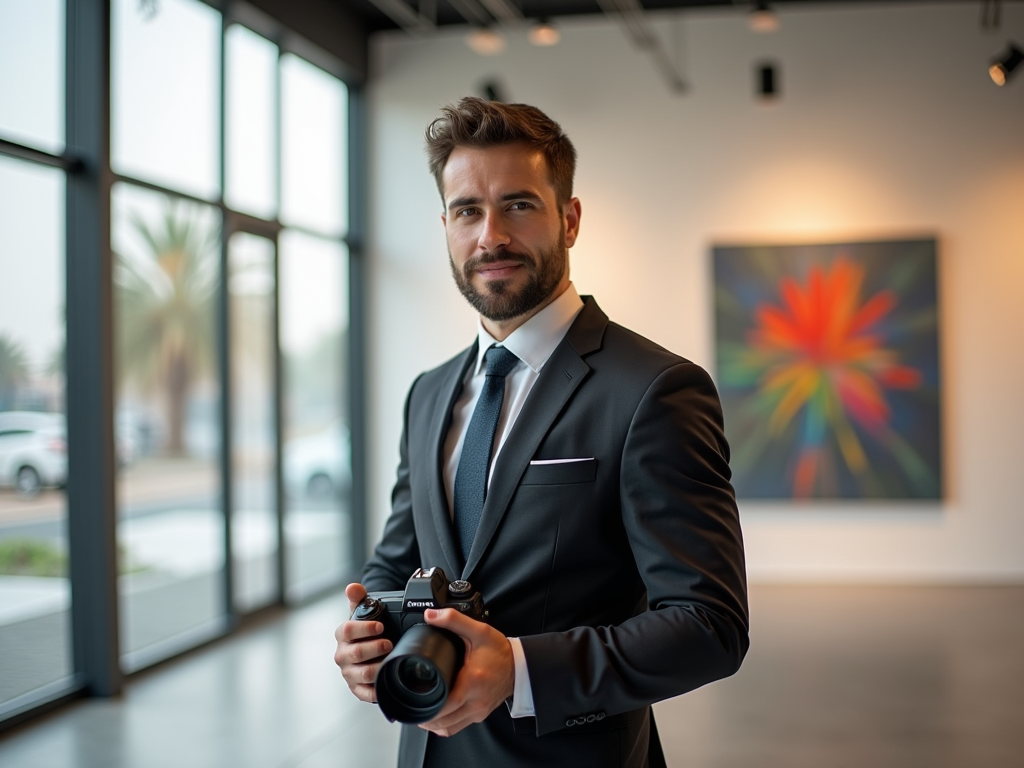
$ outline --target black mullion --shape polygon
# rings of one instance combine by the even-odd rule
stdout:
[[[67,299],[66,388],[68,435],[68,525],[74,665],[90,693],[103,696],[118,695],[123,685],[119,648],[119,603],[117,570],[113,374],[112,263],[110,244],[110,9],[109,0],[68,0],[66,11],[66,137],[68,154],[82,158],[82,171],[67,177]]]
[[[165,194],[202,205],[219,209],[224,212],[226,208],[221,200],[211,200],[186,192],[170,188],[136,177],[115,172],[111,172],[111,178],[114,183],[122,182],[156,192]]]
[[[279,604],[286,604],[289,584],[287,569],[287,547],[285,520],[287,501],[284,486],[284,394],[285,383],[283,355],[280,340],[280,221],[283,196],[281,187],[282,179],[282,127],[281,68],[282,48],[280,38],[272,41],[277,46],[278,56],[274,79],[273,107],[274,121],[274,155],[272,160],[274,177],[276,219],[278,231],[274,238],[274,294],[273,328],[275,379],[274,393],[275,425],[275,469],[277,512],[277,525],[279,545],[277,557]]]
[[[365,305],[366,256],[363,245],[366,213],[363,192],[366,188],[367,175],[365,122],[366,118],[366,98],[362,85],[348,87],[348,181],[349,231],[344,240],[349,248],[349,328],[348,357],[350,448],[349,454],[352,479],[349,499],[351,578],[356,578],[367,556],[366,463],[365,445],[366,435],[365,404],[366,400]]]
[[[221,31],[219,85],[219,187],[218,204],[222,213],[220,261],[221,275],[218,292],[218,360],[221,376],[221,458],[222,507],[224,530],[225,567],[223,585],[224,610],[231,628],[237,626],[239,619],[234,597],[235,591],[232,517],[234,509],[233,466],[233,395],[230,344],[230,268],[228,248],[232,230],[233,219],[224,202],[226,179],[226,36],[228,24],[222,12],[221,19]]]
[[[41,165],[58,168],[73,173],[81,171],[83,167],[82,161],[78,158],[66,154],[58,155],[26,145],[0,138],[0,156],[6,156],[28,161]]]
[[[275,238],[275,245],[273,267],[274,273],[273,308],[272,313],[273,371],[274,379],[273,396],[275,459],[274,464],[276,515],[276,526],[279,545],[276,559],[277,577],[277,604],[284,605],[287,601],[287,560],[285,532],[285,507],[286,501],[283,480],[283,430],[284,424],[283,407],[283,360],[280,342],[280,290],[279,286],[280,270],[278,245]]]

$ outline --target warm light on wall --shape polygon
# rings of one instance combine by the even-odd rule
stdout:
[[[542,18],[529,29],[529,40],[534,46],[547,47],[557,45],[561,38],[561,35],[558,29],[546,19]]]
[[[487,56],[494,55],[502,52],[506,46],[506,42],[504,36],[489,27],[479,27],[467,36],[466,41],[467,45],[476,53]]]
[[[780,26],[779,18],[769,4],[763,0],[758,0],[754,5],[749,17],[749,25],[751,30],[761,33],[768,33],[776,31]]]

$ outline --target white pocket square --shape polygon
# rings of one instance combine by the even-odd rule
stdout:
[[[566,458],[537,460],[531,460],[529,465],[549,465],[574,463],[594,461],[594,457],[585,457],[583,458]]]

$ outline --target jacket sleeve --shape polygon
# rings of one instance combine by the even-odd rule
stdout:
[[[738,669],[748,647],[748,620],[744,555],[737,507],[731,484],[721,406],[711,378],[698,366],[684,361],[668,368],[655,378],[635,409],[624,441],[619,479],[622,522],[647,596],[647,609],[615,626],[582,627],[521,638],[533,692],[538,736],[563,728],[568,720],[591,714],[612,715],[641,708],[730,675]]]
[[[418,378],[407,397],[403,414],[403,428],[400,444],[400,459],[396,481],[392,493],[392,511],[386,523],[382,537],[364,568],[362,584],[369,591],[404,590],[409,577],[420,565],[420,553],[414,524],[409,461],[408,439],[410,406]]]

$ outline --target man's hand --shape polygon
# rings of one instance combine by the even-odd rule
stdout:
[[[336,629],[335,636],[338,644],[334,659],[353,694],[360,700],[372,703],[376,702],[374,682],[381,661],[392,649],[392,642],[378,637],[383,631],[383,626],[380,622],[348,620]],[[362,584],[354,583],[347,586],[346,593],[350,606],[350,614],[367,594]]]
[[[464,664],[457,677],[445,705],[435,718],[419,726],[441,736],[452,736],[471,724],[483,721],[491,712],[514,693],[514,658],[508,639],[489,625],[473,620],[452,609],[432,610],[423,612],[428,624],[450,630],[462,637],[466,645],[466,654]]]

